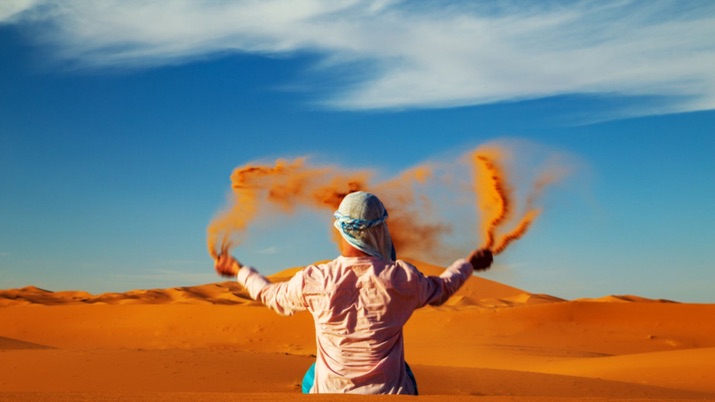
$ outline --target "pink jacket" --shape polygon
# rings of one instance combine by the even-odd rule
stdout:
[[[407,375],[404,360],[403,327],[415,309],[428,305],[440,305],[458,290],[473,272],[471,264],[463,259],[457,260],[438,277],[426,277],[413,266],[403,261],[389,262],[373,257],[340,257],[327,263],[305,267],[287,282],[271,283],[252,268],[242,267],[236,279],[248,290],[250,296],[282,315],[291,315],[297,311],[308,310],[314,317],[317,347],[317,358],[315,370],[315,381],[310,393],[405,394],[414,394],[415,390]]]

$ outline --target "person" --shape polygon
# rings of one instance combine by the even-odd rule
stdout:
[[[414,376],[404,358],[403,327],[415,309],[428,305],[441,305],[461,287],[473,272],[489,269],[492,262],[492,253],[485,249],[474,250],[467,258],[455,260],[440,276],[425,276],[412,265],[395,258],[395,251],[386,222],[388,214],[383,204],[375,195],[365,192],[354,192],[345,196],[335,214],[334,224],[341,236],[341,255],[327,263],[305,267],[286,282],[271,283],[251,267],[243,266],[233,257],[226,253],[219,255],[215,261],[215,271],[224,276],[233,277],[248,290],[250,296],[283,316],[308,309],[314,319],[317,348],[316,361],[306,374],[303,383],[303,393],[411,394],[416,395],[418,391]]]

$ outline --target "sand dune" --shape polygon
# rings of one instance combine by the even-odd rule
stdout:
[[[645,302],[666,303],[675,303],[675,301],[664,299],[650,299],[638,296],[632,295],[611,295],[598,298],[584,298],[576,299],[576,301],[604,302],[637,302],[641,303]]]
[[[539,371],[573,376],[605,379],[631,383],[652,384],[675,389],[682,388],[711,393],[715,394],[715,347],[654,352],[626,355],[601,357],[590,359],[587,365],[577,359],[547,364]]]
[[[174,303],[197,304],[249,304],[254,303],[243,288],[235,282],[227,282],[208,284],[197,286],[162,289],[136,290],[120,293],[107,293],[95,295],[82,291],[65,291],[55,292],[30,286],[19,289],[0,290],[0,306],[7,306],[28,304],[51,305],[86,304],[165,304]]]
[[[0,306],[6,306],[28,304],[53,305],[70,304],[164,304],[173,303],[196,304],[255,304],[241,286],[232,281],[194,286],[165,289],[134,290],[121,293],[107,293],[95,295],[82,291],[65,291],[55,292],[30,286],[19,289],[0,290]],[[527,302],[528,296],[521,296],[523,303],[515,299],[511,301],[507,298],[522,295],[528,295],[524,291],[490,280],[474,276],[470,278],[450,304],[475,305],[479,300],[488,298],[503,299],[505,305],[522,304]],[[439,275],[445,268],[407,259],[427,275]],[[284,281],[290,279],[301,267],[284,270],[268,277],[272,281]]]
[[[189,287],[143,290],[95,295],[80,291],[53,292],[33,287],[0,291],[0,400],[96,400],[99,394],[106,400],[295,400],[301,375],[314,358],[315,349],[312,319],[307,312],[283,318],[250,300],[243,289],[232,281]],[[416,374],[423,395],[417,399],[440,401],[473,400],[483,401],[568,400],[644,400],[715,399],[715,319],[715,304],[685,304],[626,295],[568,301],[549,295],[535,294],[475,276],[443,306],[417,310],[405,329],[406,357]],[[439,274],[441,267],[414,262],[425,274]],[[296,269],[273,275],[273,280],[288,279]]]

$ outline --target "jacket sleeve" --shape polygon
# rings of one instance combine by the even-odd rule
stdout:
[[[279,314],[284,315],[291,315],[297,311],[302,311],[307,309],[307,305],[303,297],[303,291],[304,281],[303,270],[296,273],[289,281],[283,282],[271,283],[263,276],[251,267],[242,267],[237,276],[237,282],[246,288],[253,299],[259,301]]]
[[[466,281],[473,274],[473,267],[466,259],[459,259],[452,264],[441,274],[437,277],[431,276],[418,275],[417,288],[418,308],[422,307],[428,304],[436,306],[440,305],[447,301]]]

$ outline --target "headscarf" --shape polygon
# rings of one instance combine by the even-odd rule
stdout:
[[[394,248],[390,234],[385,222],[388,217],[388,213],[381,201],[374,194],[360,191],[348,194],[342,201],[338,209],[334,214],[336,220],[334,224],[344,239],[353,246],[371,256],[376,257],[389,261],[394,261],[396,257]]]

